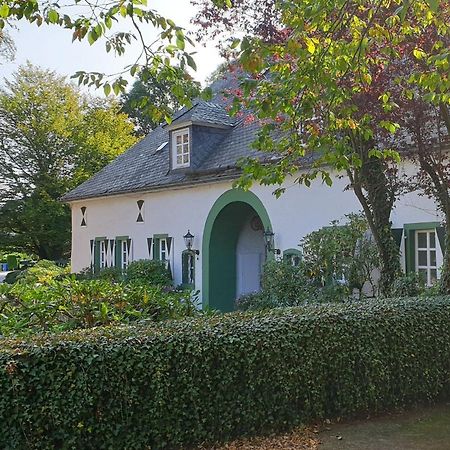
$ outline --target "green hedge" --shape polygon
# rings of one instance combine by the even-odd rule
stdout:
[[[11,449],[41,448],[124,449],[162,448],[187,445],[203,441],[227,439],[237,435],[281,429],[310,419],[353,415],[421,402],[450,398],[450,298],[445,298],[415,299],[312,306],[274,311],[264,314],[233,314],[205,319],[193,319],[149,327],[98,328],[55,336],[43,336],[27,342],[13,341],[4,342],[0,354],[0,448]]]

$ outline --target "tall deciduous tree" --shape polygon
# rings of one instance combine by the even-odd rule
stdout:
[[[70,241],[70,212],[68,207],[59,201],[60,197],[76,184],[90,176],[128,147],[134,143],[133,126],[125,114],[118,114],[118,107],[105,102],[101,103],[91,101],[82,95],[62,77],[51,72],[28,65],[20,68],[11,81],[6,82],[6,89],[0,92],[0,178],[2,186],[0,193],[0,246],[21,249],[36,254],[42,258],[57,259],[67,254]]]
[[[352,187],[362,205],[380,252],[382,269],[381,289],[386,295],[400,268],[397,249],[390,230],[390,215],[399,186],[391,163],[397,160],[403,142],[394,138],[400,127],[399,117],[408,112],[397,103],[405,88],[399,88],[397,79],[404,57],[403,51],[411,40],[416,43],[412,50],[415,55],[425,34],[433,30],[440,36],[448,36],[448,2],[430,1],[407,2],[402,0],[358,1],[301,0],[294,2],[270,2],[278,11],[273,15],[280,19],[270,23],[270,29],[254,35],[255,23],[250,23],[245,31],[250,32],[240,43],[240,61],[249,75],[242,83],[242,89],[235,98],[235,109],[251,110],[262,125],[256,146],[279,155],[268,163],[254,160],[246,160],[241,185],[247,186],[253,179],[268,184],[281,184],[288,175],[295,175],[297,182],[308,184],[316,177],[331,185],[330,171],[344,171],[349,175]],[[429,67],[414,74],[405,81],[419,86],[417,80],[428,80],[428,86],[448,92],[448,79]],[[432,54],[431,61],[448,61],[449,48],[438,38]],[[209,12],[214,11],[223,19],[210,22],[206,25],[217,30],[226,22],[228,11],[224,9],[221,17],[217,5],[205,0]],[[314,162],[306,168],[303,157],[314,152]],[[244,9],[252,0],[242,0],[236,5]],[[281,131],[282,138],[274,139],[274,131]],[[440,99],[448,103],[449,97],[441,94]],[[246,15],[252,15],[250,11],[242,11]]]

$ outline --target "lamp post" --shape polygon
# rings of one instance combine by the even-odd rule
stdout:
[[[274,243],[274,233],[268,227],[264,232],[264,236],[266,251],[266,256],[271,252],[278,255],[282,252],[280,250],[275,248]]]
[[[195,236],[191,234],[189,228],[187,232],[184,236],[183,236],[187,250],[197,255],[201,254],[200,253],[199,250],[194,249],[192,248],[193,246],[194,238]]]

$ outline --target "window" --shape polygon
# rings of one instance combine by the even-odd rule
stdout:
[[[100,269],[107,267],[106,260],[106,242],[108,241],[103,240],[101,241],[100,242]]]
[[[188,167],[190,164],[190,152],[189,133],[189,129],[184,129],[179,131],[173,132],[172,137],[172,157],[173,167],[176,168]]]
[[[160,254],[160,259],[161,261],[165,261],[168,259],[167,256],[167,241],[165,238],[161,238],[159,241],[160,249],[159,256]]]
[[[129,248],[128,241],[126,240],[122,240],[121,243],[121,262],[120,267],[124,270],[127,268],[128,264],[128,258]]]
[[[194,288],[195,284],[195,255],[192,251],[185,250],[182,254],[182,284],[189,287]]]
[[[438,274],[437,269],[437,238],[435,230],[417,230],[415,234],[415,241],[416,253],[415,257],[416,265],[416,270],[426,283],[429,286],[433,285],[437,279]]]
[[[127,269],[128,265],[132,261],[131,248],[132,240],[127,236],[118,236],[115,240],[115,248],[114,255],[115,267],[119,268],[123,270]]]
[[[81,212],[81,222],[80,226],[82,227],[86,227],[87,225],[87,216],[86,218],[87,207],[84,206],[80,208]]]
[[[138,200],[137,203],[138,211],[138,215],[136,221],[138,223],[144,223],[144,200]]]
[[[283,260],[290,265],[294,266],[296,267],[300,265],[301,259],[301,253],[299,250],[295,249],[288,249],[283,252]]]

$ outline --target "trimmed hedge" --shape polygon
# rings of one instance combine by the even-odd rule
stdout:
[[[59,335],[37,337],[32,341],[4,341],[0,352],[0,448],[11,449],[42,448],[125,449],[163,448],[189,445],[197,442],[228,439],[237,435],[278,430],[311,419],[353,415],[421,402],[450,398],[450,298],[413,299],[311,306],[277,310],[263,314],[234,314],[204,319],[187,320],[149,327],[100,328]]]

